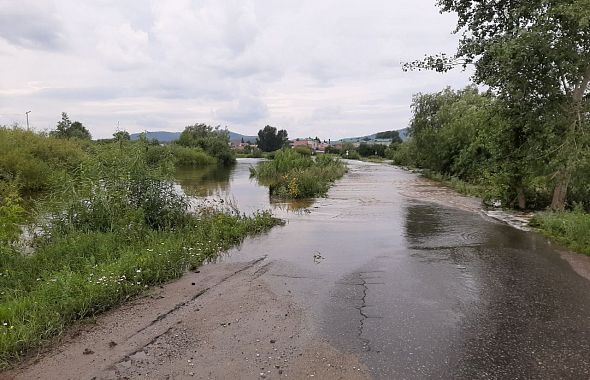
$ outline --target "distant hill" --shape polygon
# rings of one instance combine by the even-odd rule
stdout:
[[[351,143],[367,141],[368,142],[375,140],[376,138],[377,133],[375,133],[375,134],[357,137],[344,138],[339,140],[339,142],[347,142]],[[408,134],[409,128],[405,128],[398,131],[401,139],[404,141],[409,137]]]
[[[156,139],[161,142],[169,142],[174,141],[179,139],[181,132],[155,131],[146,131],[146,137],[150,140]],[[257,136],[249,136],[229,131],[230,142],[241,142],[242,138],[243,138],[245,142],[250,141],[253,143],[255,143]],[[136,140],[139,139],[140,133],[135,133],[130,135],[132,140]]]

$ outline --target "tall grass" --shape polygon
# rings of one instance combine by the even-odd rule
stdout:
[[[18,184],[20,190],[24,193],[29,193],[49,190],[65,173],[70,173],[76,170],[87,154],[86,150],[88,143],[77,140],[60,139],[17,128],[0,127],[0,181],[13,181]]]
[[[217,164],[218,160],[214,157],[208,154],[200,148],[196,147],[187,147],[174,144],[164,146],[148,146],[147,155],[148,162],[155,163],[164,160],[172,160],[176,167],[203,167]]]
[[[32,242],[33,254],[25,254],[18,245],[13,244],[22,211],[15,183],[0,179],[0,286],[0,368],[6,368],[33,349],[40,346],[62,332],[71,321],[91,316],[113,307],[146,288],[181,276],[186,270],[197,266],[220,251],[240,242],[247,235],[263,232],[280,222],[266,212],[249,217],[226,211],[202,209],[197,212],[189,211],[189,201],[174,189],[170,181],[174,168],[174,158],[170,154],[151,161],[148,145],[140,143],[120,144],[95,144],[87,147],[90,154],[84,154],[77,167],[51,187],[51,191],[38,207],[40,218],[33,223],[31,229],[37,233]]]
[[[462,194],[472,196],[481,197],[487,200],[488,196],[489,197],[485,190],[486,189],[482,186],[464,181],[456,177],[450,177],[431,170],[423,170],[422,175],[426,178],[439,182],[444,185]]]
[[[295,199],[321,196],[325,195],[334,181],[344,175],[347,170],[345,165],[337,158],[321,155],[315,159],[308,155],[301,154],[294,150],[285,149],[277,151],[273,160],[259,163],[255,168],[251,168],[251,175],[258,179],[261,183],[269,186],[271,194],[278,197]]]
[[[590,255],[590,214],[583,212],[580,208],[570,212],[544,212],[536,214],[531,222],[531,225],[540,229],[543,234],[579,252]]]

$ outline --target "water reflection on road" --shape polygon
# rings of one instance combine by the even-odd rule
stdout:
[[[413,190],[417,179],[414,175],[389,166],[350,162],[350,172],[331,189],[327,198],[318,199],[310,208],[311,213],[286,213],[289,223],[263,236],[251,239],[222,257],[222,261],[247,261],[267,254],[270,264],[263,276],[279,296],[291,299],[305,308],[309,317],[310,331],[339,349],[357,355],[370,369],[375,378],[421,379],[426,378],[523,378],[590,378],[590,282],[576,274],[545,239],[534,233],[517,230],[506,225],[488,220],[479,214],[428,202],[427,192]],[[226,186],[205,194],[225,194],[235,197],[239,206],[248,210],[273,206],[264,187],[253,191],[247,168],[231,172]]]
[[[246,214],[251,214],[260,210],[273,210],[275,214],[282,215],[289,211],[297,211],[310,206],[314,201],[310,199],[289,201],[271,198],[267,187],[258,184],[256,180],[250,177],[250,167],[256,165],[262,159],[239,159],[234,166],[209,166],[202,168],[190,168],[177,170],[175,177],[177,183],[184,193],[192,197],[195,203],[200,203],[204,201],[216,202],[221,200],[225,203],[230,203]]]

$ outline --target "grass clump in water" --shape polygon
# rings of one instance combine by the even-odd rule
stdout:
[[[328,156],[320,155],[314,159],[310,156],[301,154],[294,150],[285,149],[277,151],[273,160],[259,163],[256,167],[251,168],[251,175],[256,178],[263,184],[268,185],[271,195],[283,198],[297,199],[324,196],[334,181],[340,178],[346,173],[347,169],[340,159]]]
[[[558,242],[567,246],[578,252],[590,255],[590,215],[581,209],[575,209],[574,211],[564,212],[544,212],[536,214],[531,222],[531,225],[540,229],[542,233]]]

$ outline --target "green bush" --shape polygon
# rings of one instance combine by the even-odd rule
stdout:
[[[310,147],[306,146],[299,146],[292,148],[298,153],[307,156],[311,156],[313,153],[312,149]]]
[[[356,160],[360,160],[361,158],[360,154],[355,150],[343,150],[342,157],[346,159]],[[345,153],[348,152],[348,155]]]
[[[218,127],[214,128],[204,124],[196,124],[192,126],[187,126],[176,143],[182,146],[194,148],[199,148],[211,156],[215,157],[221,164],[226,165],[231,164],[235,162],[235,154],[230,145],[228,130],[223,130]]]
[[[70,140],[60,139],[17,128],[0,127],[0,177],[0,181],[12,180],[17,183],[21,192],[28,193],[48,190],[65,175],[75,172],[86,155],[87,143],[77,140]]]
[[[273,160],[259,163],[256,168],[251,168],[251,174],[264,184],[269,186],[271,195],[286,198],[307,198],[325,195],[333,182],[344,175],[347,167],[337,158],[327,155],[318,155],[315,160],[310,156],[303,155],[292,149],[285,149],[277,151]]]

